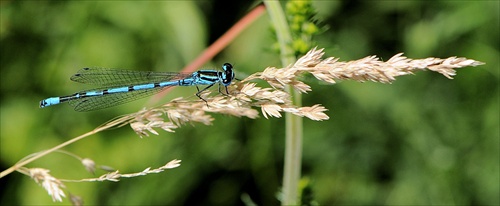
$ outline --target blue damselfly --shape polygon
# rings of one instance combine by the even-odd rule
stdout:
[[[220,92],[220,85],[224,86],[227,94],[229,94],[227,87],[230,85],[235,76],[232,65],[226,62],[222,67],[223,71],[211,70],[201,70],[191,73],[152,72],[150,71],[135,71],[95,67],[82,69],[71,77],[72,81],[89,84],[94,84],[102,86],[102,88],[78,92],[74,94],[66,96],[48,98],[40,101],[40,108],[67,102],[74,107],[75,111],[89,111],[101,109],[118,105],[149,96],[159,92],[165,88],[173,86],[196,86],[197,90],[196,96],[206,102],[208,102],[199,95],[204,91],[209,88],[218,83]],[[200,90],[198,85],[209,85]]]

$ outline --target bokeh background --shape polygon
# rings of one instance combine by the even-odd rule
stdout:
[[[369,55],[377,55],[386,60],[400,51],[411,58],[462,56],[484,62],[484,66],[461,68],[453,81],[433,72],[418,72],[414,75],[400,77],[392,84],[344,81],[334,85],[319,83],[305,76],[313,91],[303,96],[304,105],[322,104],[329,109],[330,120],[318,123],[304,118],[303,174],[309,181],[313,199],[320,205],[500,205],[499,193],[499,83],[499,1],[445,1],[313,1],[325,31],[316,38],[318,47],[325,48],[326,56],[340,57],[344,61],[359,59]],[[94,66],[159,71],[179,71],[249,11],[258,2],[240,1],[2,1],[0,5],[1,82],[0,99],[1,125],[0,166],[3,171],[25,156],[51,147],[91,130],[114,117],[136,111],[149,104],[147,99],[96,112],[78,113],[67,105],[38,109],[38,102],[47,97],[65,95],[93,87],[72,82],[68,78],[82,67]],[[112,166],[124,173],[138,172],[148,167],[156,168],[173,159],[182,159],[182,165],[178,168],[157,174],[111,182],[85,183],[66,183],[68,191],[83,198],[86,205],[242,205],[250,199],[260,205],[277,205],[283,172],[284,136],[284,118],[252,119],[216,115],[212,126],[197,124],[183,126],[174,133],[165,132],[141,139],[128,127],[102,132],[64,148],[82,157],[88,157],[100,164]],[[239,79],[270,66],[280,66],[279,55],[270,48],[274,41],[268,14],[265,14],[203,68],[218,68],[225,62],[233,63]],[[44,189],[20,173],[13,173],[1,179],[0,205],[67,205],[71,202],[54,203]],[[94,176],[85,171],[78,161],[64,154],[53,153],[27,166],[49,168],[53,176],[63,179],[79,179]],[[166,101],[179,96],[192,97],[195,88],[176,88],[161,100]]]

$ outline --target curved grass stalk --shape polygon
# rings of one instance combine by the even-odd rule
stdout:
[[[22,160],[11,167],[5,170],[0,173],[0,178],[1,178],[26,165],[27,164],[32,162],[46,155],[51,153],[64,147],[80,140],[84,138],[102,131],[115,127],[122,125],[126,122],[130,120],[131,120],[130,116],[123,116],[108,122],[108,123],[98,127],[91,131],[79,136],[69,140],[52,148],[38,153],[32,156]]]

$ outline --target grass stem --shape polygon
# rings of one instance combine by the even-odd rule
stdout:
[[[291,114],[286,114],[286,128],[285,151],[285,161],[283,178],[282,201],[282,205],[296,205],[298,200],[298,185],[300,177],[302,145],[302,118]],[[284,13],[279,1],[264,1],[276,31],[278,41],[280,46],[281,56],[281,61],[284,67],[293,64],[296,60],[293,54],[294,53],[290,46],[292,40],[292,36]],[[301,94],[287,85],[286,90],[292,97],[293,104],[299,106],[301,105]]]

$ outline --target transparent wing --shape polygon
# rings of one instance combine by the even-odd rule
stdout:
[[[67,103],[73,106],[75,110],[80,112],[97,110],[106,108],[122,104],[129,102],[149,96],[159,92],[167,87],[160,87],[144,90],[139,90],[127,92],[110,94],[98,96],[87,97],[79,99],[72,100]]]
[[[140,71],[126,70],[106,68],[96,67],[92,67],[88,68],[84,68],[79,71],[70,78],[73,81],[81,83],[99,85],[107,87],[150,83],[167,81],[183,79],[192,75],[189,73],[161,72],[144,71]]]

